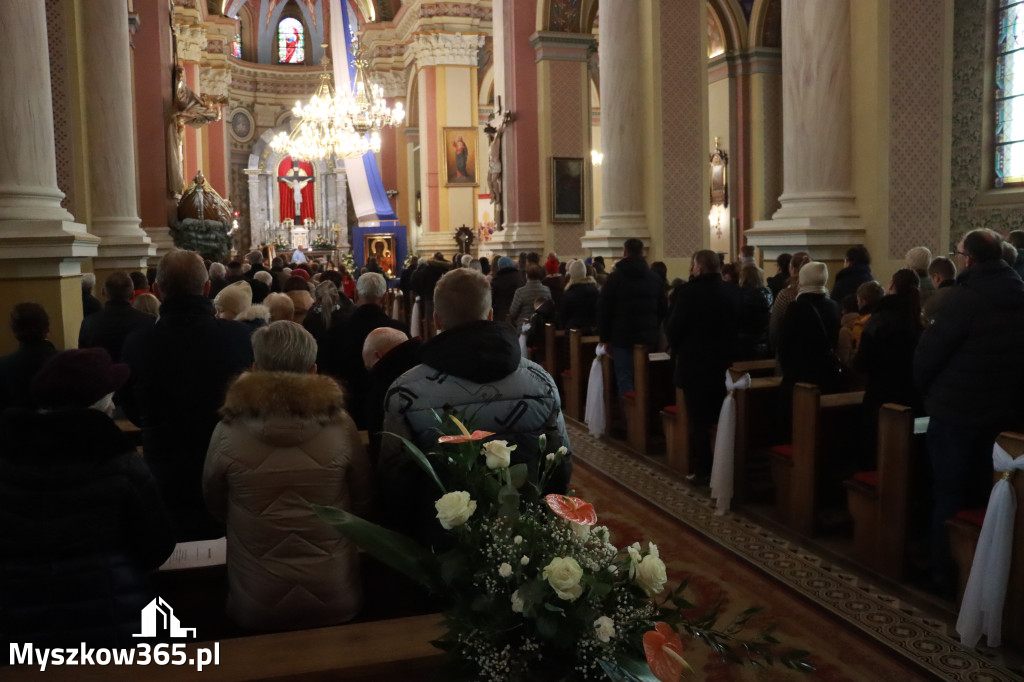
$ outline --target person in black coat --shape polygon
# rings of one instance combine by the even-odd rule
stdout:
[[[717,254],[709,249],[695,252],[691,262],[691,281],[679,289],[666,327],[675,362],[675,384],[684,391],[689,427],[690,458],[693,476],[702,482],[710,476],[712,463],[711,428],[716,423],[725,394],[725,372],[733,362],[740,310],[739,290],[736,286],[722,281],[721,263]]]
[[[746,264],[741,267],[739,281],[740,311],[738,322],[736,360],[750,360],[768,357],[767,337],[772,297],[771,290],[764,285],[760,269],[755,264]]]
[[[173,250],[162,258],[154,287],[162,302],[159,319],[153,327],[135,332],[126,339],[121,358],[131,366],[131,377],[118,396],[129,420],[141,427],[145,458],[157,480],[174,522],[177,541],[218,538],[224,534],[224,527],[208,514],[201,490],[202,470],[211,435],[219,420],[219,412],[230,380],[253,364],[249,328],[232,320],[216,319],[212,302],[204,296],[209,283],[201,259],[193,251]]]
[[[251,266],[248,272],[244,272],[243,279],[249,283],[252,290],[252,303],[257,304],[262,303],[271,290],[270,286],[255,278],[256,274],[262,271],[271,272],[263,266],[264,257],[260,251],[252,251],[246,255],[246,261]]]
[[[661,322],[667,313],[667,298],[662,280],[649,268],[643,254],[644,250],[643,243],[638,239],[629,239],[624,242],[623,258],[617,262],[602,289],[599,301],[598,323],[600,342],[610,349],[615,369],[618,393],[622,395],[633,390],[633,345],[644,344],[653,350],[657,346]]]
[[[497,270],[491,279],[492,306],[494,314],[493,320],[506,321],[517,289],[525,285],[525,277],[511,258],[504,256],[498,259],[496,265]]]
[[[595,280],[587,275],[586,265],[582,260],[576,260],[571,263],[568,269],[569,280],[561,301],[557,308],[557,325],[559,329],[569,330],[576,329],[585,334],[591,334],[597,329],[597,315],[600,293]]]
[[[95,287],[96,281],[96,277],[94,273],[82,273],[82,291],[83,315],[87,317],[96,313],[102,309],[102,304],[92,293]]]
[[[407,333],[408,329],[403,322],[392,319],[380,305],[387,291],[386,279],[378,273],[366,272],[357,281],[357,299],[359,304],[345,323],[331,326],[328,332],[324,356],[327,366],[320,371],[330,374],[345,385],[347,409],[361,431],[366,428],[366,415],[365,406],[368,389],[368,376],[362,354],[366,338],[374,330],[381,327],[391,327]]]
[[[767,286],[771,291],[773,298],[786,287],[790,277],[790,265],[792,258],[792,254],[786,253],[782,253],[776,259],[777,269],[777,273],[767,279]]]
[[[78,344],[79,348],[101,347],[106,350],[114,361],[119,361],[123,344],[128,335],[136,330],[151,327],[156,321],[154,317],[133,308],[131,302],[134,284],[127,272],[118,270],[110,274],[104,281],[104,291],[107,301],[104,307],[100,312],[83,319],[80,329]]]
[[[38,647],[134,646],[132,635],[141,632],[140,612],[154,597],[147,573],[162,564],[175,548],[172,527],[152,474],[111,418],[113,392],[128,377],[128,366],[113,364],[103,348],[67,350],[52,357],[31,382],[32,397],[46,410],[10,409],[0,419],[0,529],[0,638],[8,642],[31,643]]]
[[[47,360],[58,351],[47,338],[50,330],[49,316],[40,304],[32,302],[21,302],[13,307],[10,318],[10,328],[18,344],[18,349],[0,358],[0,412],[9,407],[35,407],[28,388],[31,380]]]
[[[870,254],[864,245],[857,245],[847,250],[843,268],[837,273],[835,283],[831,295],[832,300],[839,304],[847,295],[855,294],[859,286],[874,279],[870,269]]]
[[[787,397],[796,383],[810,383],[819,386],[823,393],[833,392],[841,388],[836,384],[839,378],[835,373],[836,367],[832,359],[837,342],[841,316],[838,305],[829,298],[825,286],[828,276],[827,266],[823,263],[809,261],[799,271],[799,289],[796,298],[787,310],[781,325],[778,349],[778,356],[783,375],[783,384]],[[789,398],[784,396],[783,403],[788,405]]]
[[[895,403],[912,407],[918,415],[922,410],[920,397],[913,384],[913,364],[914,352],[923,329],[919,283],[919,277],[913,269],[901,269],[894,274],[888,290],[889,294],[880,300],[864,327],[853,363],[854,368],[864,375],[866,382],[863,402],[864,418],[864,443],[861,470],[872,470],[876,469],[878,412],[884,403]]]

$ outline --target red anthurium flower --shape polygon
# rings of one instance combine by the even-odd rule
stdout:
[[[663,622],[656,622],[654,631],[650,631],[644,634],[643,644],[648,664],[655,677],[662,682],[678,682],[684,669],[693,671],[689,664],[683,659],[682,654],[683,649],[680,637],[669,625]]]
[[[558,516],[581,525],[594,525],[597,520],[596,510],[592,505],[579,498],[555,494],[549,494],[544,498],[548,505]]]
[[[461,432],[461,434],[441,436],[438,440],[439,444],[457,443],[463,443],[480,440],[496,434],[489,432],[476,430],[471,434],[462,422],[452,415],[451,419],[457,425]]]

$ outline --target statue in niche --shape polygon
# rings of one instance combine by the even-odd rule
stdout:
[[[207,95],[198,95],[185,83],[184,68],[176,64],[174,68],[173,85],[172,111],[168,125],[167,144],[167,165],[168,185],[171,192],[176,197],[181,196],[184,180],[183,133],[186,125],[196,128],[221,119],[221,106],[227,102],[226,98]]]
[[[503,187],[502,141],[506,127],[513,121],[513,116],[510,111],[502,109],[501,99],[499,95],[497,109],[489,115],[487,125],[484,130],[490,140],[488,159],[488,183],[490,191],[490,200],[494,207],[495,227],[499,230],[503,229],[502,193]]]

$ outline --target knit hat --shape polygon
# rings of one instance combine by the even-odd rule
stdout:
[[[309,280],[310,276],[309,272],[302,268],[296,268],[291,271],[290,275],[293,276],[300,277],[305,280]]]
[[[586,277],[586,265],[583,261],[575,260],[569,265],[568,270],[570,281],[579,280]]]
[[[129,365],[120,363],[113,363],[107,351],[101,348],[67,350],[56,354],[47,361],[33,379],[30,385],[30,391],[33,398],[40,407],[53,409],[64,408],[88,408],[107,395],[123,386],[129,375]]]
[[[248,282],[241,280],[227,286],[219,292],[215,298],[214,302],[217,309],[231,314],[237,316],[247,309],[252,303],[252,289]]]
[[[558,274],[559,270],[559,261],[555,258],[552,257],[547,259],[545,263],[545,270],[548,275],[554,275]]]
[[[828,269],[825,263],[812,261],[808,261],[801,268],[799,272],[799,286],[797,297],[804,294],[828,294],[826,287],[828,276]]]
[[[515,262],[508,256],[503,256],[498,259],[497,264],[497,269],[500,270],[512,268],[515,268],[516,266]]]

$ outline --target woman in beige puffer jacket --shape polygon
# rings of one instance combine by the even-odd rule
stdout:
[[[241,626],[259,631],[310,628],[345,622],[356,616],[362,600],[356,547],[313,513],[312,504],[328,505],[365,515],[371,502],[370,465],[354,423],[344,409],[344,393],[334,380],[315,374],[316,343],[306,330],[292,322],[279,321],[257,331],[253,336],[254,370],[239,377],[229,390],[207,454],[203,482],[204,495],[212,513],[227,523],[228,614]]]

